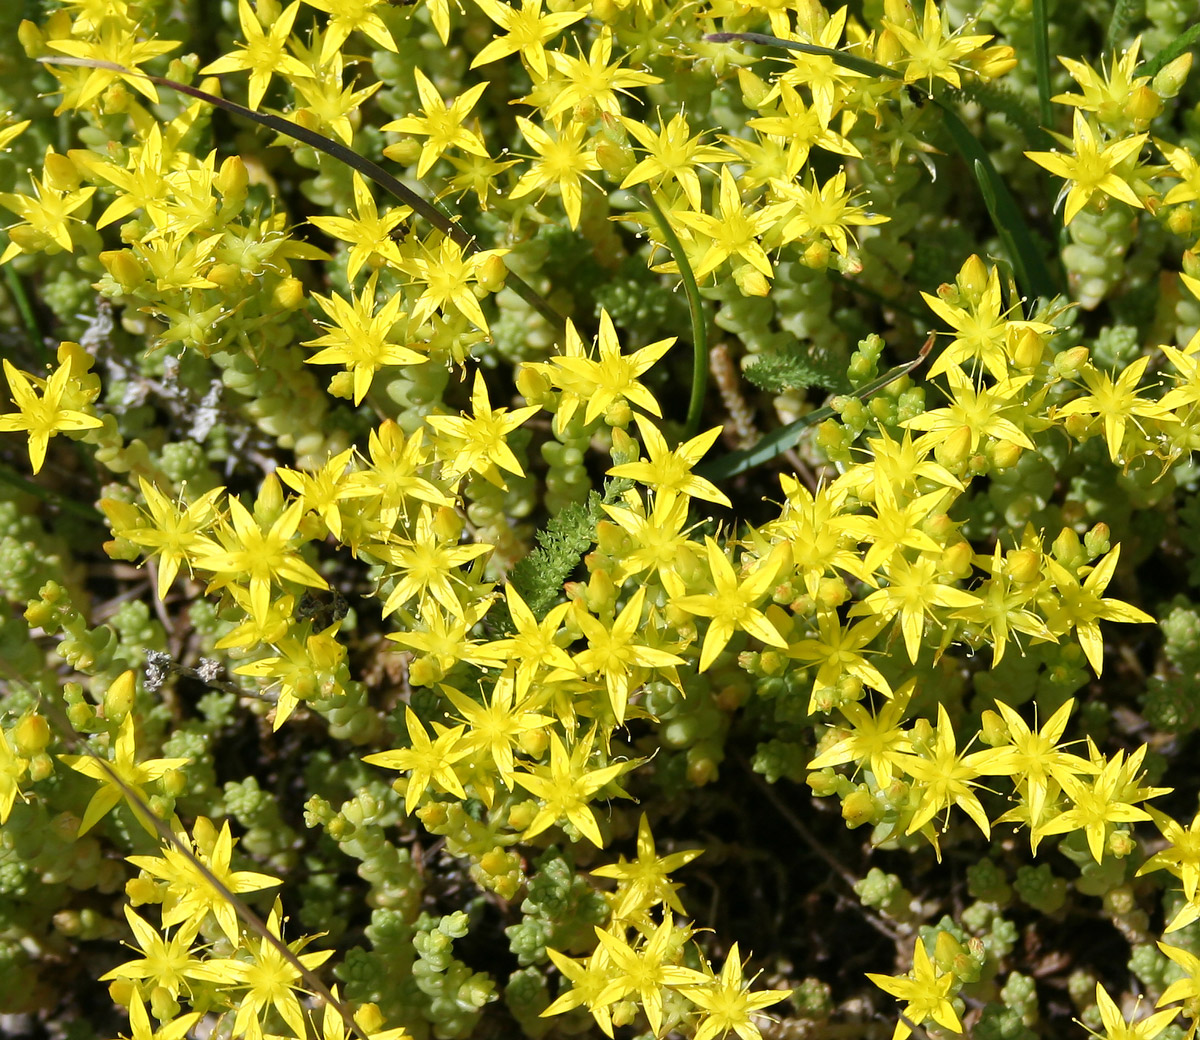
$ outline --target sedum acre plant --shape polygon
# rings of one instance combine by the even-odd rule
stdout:
[[[1200,429],[1200,120],[1187,4],[861,3],[628,0],[204,0],[46,0],[0,14],[0,205],[7,210],[1,350],[11,404],[0,421],[0,941],[0,1012],[13,1034],[385,1040],[517,1036],[1020,1038],[1088,1030],[1109,1040],[1192,1037],[1200,1010],[1200,867],[1192,745],[1200,720],[1197,539]]]

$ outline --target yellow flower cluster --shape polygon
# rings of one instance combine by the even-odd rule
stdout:
[[[938,849],[937,817],[958,806],[986,836],[998,821],[1026,827],[1034,851],[1045,836],[1081,832],[1094,859],[1128,851],[1127,824],[1160,817],[1139,806],[1165,789],[1143,785],[1143,751],[1073,755],[1060,744],[1071,704],[1034,729],[1001,703],[985,750],[960,751],[951,717],[909,718],[917,671],[957,644],[990,652],[993,666],[1022,645],[1073,641],[1096,675],[1105,663],[1100,623],[1154,620],[1106,592],[1121,559],[1101,529],[1082,546],[1072,527],[1053,538],[1028,526],[1014,544],[971,545],[951,511],[973,482],[1010,467],[1052,434],[1080,443],[1100,435],[1115,467],[1168,466],[1196,448],[1200,341],[1162,349],[1168,384],[1145,384],[1148,357],[1113,375],[1094,364],[1084,347],[1052,353],[1049,314],[1026,318],[1001,290],[1001,273],[974,256],[927,303],[954,336],[929,371],[946,383],[947,401],[874,436],[839,477],[813,486],[784,475],[778,514],[754,528],[696,535],[691,524],[730,498],[698,469],[721,433],[716,427],[674,443],[645,377],[673,345],[669,338],[627,351],[605,311],[594,347],[567,321],[547,358],[521,366],[514,387],[474,367],[468,411],[376,422],[363,444],[300,459],[265,477],[253,497],[218,487],[189,495],[147,465],[126,494],[102,499],[116,558],[154,560],[160,599],[186,574],[218,598],[227,629],[216,644],[273,699],[275,729],[304,705],[333,710],[356,701],[340,619],[299,609],[303,598],[329,591],[330,559],[364,563],[390,639],[412,655],[406,680],[436,696],[438,718],[403,710],[407,745],[368,753],[364,761],[394,772],[405,810],[435,829],[448,804],[472,798],[484,808],[487,855],[557,828],[602,850],[610,836],[598,803],[627,795],[620,781],[643,763],[623,752],[619,731],[648,712],[642,691],[652,682],[676,688],[747,651],[768,676],[800,662],[813,675],[809,714],[839,713],[810,764],[814,791],[841,794],[847,821],[875,824],[877,841],[920,834]],[[667,13],[657,1],[513,5],[471,0],[491,29],[470,68],[516,59],[531,83],[514,123],[532,154],[511,160],[472,115],[487,82],[447,99],[435,79],[413,68],[414,110],[380,126],[384,155],[519,228],[562,214],[572,230],[596,219],[598,189],[647,193],[621,216],[664,251],[663,216],[683,251],[653,269],[733,282],[743,297],[767,296],[782,250],[811,268],[855,272],[857,241],[883,222],[845,168],[820,176],[809,156],[862,159],[861,126],[901,102],[905,87],[997,78],[1016,60],[988,36],[951,31],[938,5],[886,0],[875,27],[809,0],[769,8],[774,33],[811,49],[791,52],[771,82],[736,68],[747,130],[706,140],[681,113],[631,116],[626,95],[659,82],[633,38]],[[311,216],[309,224],[343,246],[328,294],[309,291],[300,264],[332,258],[249,197],[270,171],[195,151],[201,100],[161,123],[148,107],[160,94],[137,70],[177,45],[142,37],[139,4],[120,0],[62,10],[21,36],[30,52],[109,64],[53,65],[63,110],[122,123],[130,139],[46,156],[28,191],[0,195],[17,217],[0,265],[27,254],[93,249],[96,231],[110,228],[118,247],[96,251],[102,292],[154,322],[158,346],[263,360],[292,346],[287,324],[309,309],[320,329],[306,363],[339,366],[330,394],[367,407],[387,370],[458,365],[489,341],[514,249],[463,242],[452,227],[407,231],[413,207],[380,209],[365,179],[352,177],[353,214]],[[590,957],[550,956],[571,987],[546,1013],[585,1007],[609,1035],[641,1009],[655,1035],[685,1023],[696,1040],[759,1034],[753,1019],[784,992],[750,992],[735,943],[720,974],[682,965],[692,932],[667,875],[687,858],[657,857],[644,824],[637,870],[623,863],[594,872],[618,883]],[[145,957],[114,971],[136,1035],[151,1035],[145,1002],[173,1037],[193,1026],[177,1002],[190,986],[227,985],[235,1035],[258,1039],[269,1007],[301,1038],[300,974],[269,938],[248,936],[189,858],[171,850],[134,860],[144,901],[161,902],[169,941],[131,909],[126,916]],[[539,615],[511,583],[500,588],[492,551],[459,508],[481,483],[503,491],[526,474],[518,439],[539,423],[555,436],[577,427],[611,450],[610,481],[585,580]],[[238,1],[241,41],[198,73],[231,78],[247,72],[250,108],[283,96],[296,122],[352,142],[378,85],[345,83],[350,39],[395,52],[398,13],[373,0]],[[1065,179],[1066,222],[1107,198],[1152,209],[1160,195],[1139,158],[1155,102],[1133,49],[1106,79],[1075,61],[1073,156],[1033,151],[1029,158]],[[42,469],[51,436],[107,437],[90,356],[64,343],[54,372],[42,378],[3,362],[16,410],[0,417],[0,431],[26,433],[32,471]],[[183,760],[136,762],[132,721],[117,737],[114,777],[81,756],[66,763],[101,783],[82,829]],[[918,944],[913,979],[883,984],[919,1015],[960,1030],[945,980]],[[229,871],[230,836],[204,821],[181,839],[234,894],[275,882]],[[1163,819],[1171,848],[1146,864],[1181,876],[1195,920],[1197,870],[1185,833]],[[1163,146],[1178,181],[1160,204],[1181,207],[1197,199],[1195,160],[1183,149]],[[982,776],[1010,776],[1017,807],[991,820],[976,792]],[[722,0],[682,13],[707,29],[747,19],[746,4]],[[234,952],[198,959],[192,946],[210,911]],[[426,16],[445,43],[459,14],[446,0],[429,0]],[[896,76],[877,82],[819,49],[881,64]],[[7,816],[22,770],[13,766],[0,795]],[[328,1015],[314,1030],[340,1038],[341,1020]],[[736,59],[708,43],[713,68]],[[309,970],[326,958],[293,947]],[[279,907],[265,927],[278,940]],[[169,980],[150,968],[170,959]]]

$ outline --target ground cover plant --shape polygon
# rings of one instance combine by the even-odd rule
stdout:
[[[0,414],[0,1028],[7,1036],[231,1038],[762,1037],[1191,1038],[1200,1012],[1200,605],[1200,425],[1200,91],[1190,74],[1198,30],[1187,4],[777,0],[396,0],[29,0],[0,7],[0,204],[6,211],[0,351],[10,401]]]

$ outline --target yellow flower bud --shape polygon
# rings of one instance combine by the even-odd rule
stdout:
[[[187,774],[181,769],[170,769],[165,771],[160,781],[163,792],[170,798],[178,798],[187,790]]]
[[[509,812],[508,825],[513,830],[522,831],[529,827],[538,812],[538,802],[532,798],[513,805]],[[521,734],[523,738],[527,734]]]
[[[1091,417],[1076,413],[1067,416],[1064,421],[1063,426],[1068,435],[1074,440],[1082,441],[1087,439],[1092,422]]]
[[[1189,73],[1193,60],[1193,53],[1189,50],[1170,62],[1159,71],[1152,81],[1153,90],[1162,98],[1173,98],[1179,93]]]
[[[615,141],[605,137],[598,141],[595,151],[596,159],[602,169],[613,181],[621,181],[635,165],[635,156],[628,144]]]
[[[217,287],[232,290],[243,284],[246,280],[246,275],[239,266],[229,263],[217,263],[210,268],[205,276],[209,281],[214,283]]]
[[[995,711],[988,709],[981,714],[980,740],[989,747],[996,747],[1003,744],[1007,741],[1007,726],[1000,715]]]
[[[890,68],[897,66],[904,58],[906,53],[899,39],[889,30],[885,29],[878,34],[875,49],[875,62]]]
[[[1024,328],[1016,336],[1016,340],[1011,349],[1011,355],[1017,368],[1028,370],[1035,368],[1041,361],[1044,354],[1044,345],[1041,335],[1029,328]]]
[[[125,892],[130,901],[131,905],[135,907],[150,903],[162,902],[162,891],[166,886],[160,887],[153,879],[146,877],[131,878],[125,882]]]
[[[1065,527],[1055,539],[1052,546],[1052,550],[1056,559],[1068,568],[1077,565],[1083,561],[1082,545],[1078,535],[1071,527]]]
[[[946,548],[942,553],[939,563],[939,571],[948,576],[956,578],[965,578],[970,575],[972,568],[973,550],[970,544],[964,540]]]
[[[761,78],[748,69],[744,68],[737,68],[737,75],[744,104],[751,109],[757,109],[763,102],[770,89],[769,85]]]
[[[445,671],[432,656],[421,656],[412,661],[409,668],[409,683],[414,686],[430,686],[440,681],[445,677]]]
[[[736,269],[733,275],[735,284],[743,294],[748,296],[765,297],[769,294],[770,284],[767,278],[755,268],[747,264]]]
[[[449,808],[447,804],[442,802],[430,802],[418,808],[415,814],[426,828],[433,833],[437,833],[437,828],[445,828],[449,821]]]
[[[116,979],[109,984],[108,991],[110,998],[115,1005],[128,1008],[132,1004],[133,996],[136,991],[134,982],[128,979]]]
[[[804,265],[814,270],[824,270],[828,268],[831,260],[831,249],[829,244],[826,240],[822,239],[807,245],[800,259]]]
[[[476,269],[476,279],[479,285],[489,293],[494,293],[503,287],[507,273],[507,268],[501,256],[495,253],[490,253]]]
[[[1167,226],[1173,233],[1182,237],[1190,235],[1195,225],[1194,213],[1191,205],[1185,204],[1172,207],[1167,217]]]
[[[299,125],[310,131],[317,132],[321,130],[322,122],[320,117],[310,108],[299,108],[292,113],[293,120]]]
[[[457,543],[461,536],[463,528],[463,521],[454,508],[447,506],[440,506],[434,514],[433,530],[436,537],[440,540],[451,543]]]
[[[1023,451],[1020,445],[1007,441],[1000,441],[988,446],[988,450],[993,468],[997,470],[1007,470],[1016,465]]]
[[[46,53],[46,38],[37,24],[31,20],[25,19],[18,25],[17,38],[29,58],[34,59],[40,57]],[[68,14],[64,9],[61,13]]]
[[[111,721],[122,721],[132,708],[134,703],[136,693],[135,674],[132,670],[126,670],[110,685],[103,699],[104,718]]]
[[[46,185],[60,191],[70,192],[78,188],[80,184],[80,177],[78,169],[72,159],[68,156],[48,151],[44,158],[44,176]]]
[[[937,444],[934,449],[935,459],[942,465],[952,470],[963,465],[971,453],[971,446],[972,434],[970,428],[965,425],[954,430],[942,441]]]
[[[956,279],[958,286],[963,293],[973,298],[980,296],[986,290],[989,278],[988,269],[978,254],[972,254],[963,264]]]
[[[1077,377],[1089,360],[1089,352],[1087,347],[1079,346],[1062,352],[1056,356],[1053,363],[1056,375],[1062,378],[1068,379]]]
[[[1144,127],[1162,111],[1163,103],[1158,94],[1148,86],[1142,84],[1135,88],[1131,93],[1124,107],[1125,114],[1137,127]]]
[[[272,299],[275,305],[286,311],[296,310],[303,306],[305,298],[303,283],[297,277],[291,276],[280,280],[272,292]]]
[[[18,722],[13,731],[14,743],[19,754],[26,756],[31,756],[41,751],[49,744],[50,736],[49,724],[44,717],[33,713],[26,715]]]
[[[389,145],[383,149],[383,155],[403,166],[411,166],[416,164],[420,156],[422,148],[420,141],[415,138],[409,137]]]
[[[231,156],[223,161],[214,182],[217,191],[226,202],[237,203],[246,197],[249,178],[245,162],[238,156]]]
[[[844,819],[850,827],[855,827],[867,822],[871,817],[875,808],[874,799],[866,788],[860,786],[848,794],[843,801],[841,812]]]
[[[373,1003],[364,1003],[354,1013],[354,1020],[367,1035],[380,1031],[384,1023],[382,1014],[377,1004]]]

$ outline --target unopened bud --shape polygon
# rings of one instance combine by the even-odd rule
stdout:
[[[1183,204],[1172,207],[1167,217],[1167,227],[1173,233],[1182,237],[1190,235],[1195,225],[1193,207],[1189,204]]]
[[[1179,93],[1189,73],[1193,60],[1193,53],[1189,50],[1170,62],[1157,73],[1152,82],[1153,89],[1161,98],[1173,98]]]
[[[1041,335],[1029,328],[1024,328],[1017,335],[1012,351],[1013,360],[1017,367],[1026,370],[1033,369],[1041,362],[1044,352],[1044,345]]]
[[[766,82],[747,68],[738,68],[737,73],[739,84],[742,94],[742,100],[748,108],[758,109],[771,89]]]
[[[50,736],[49,724],[43,716],[31,713],[24,716],[17,724],[13,731],[14,742],[19,755],[30,756],[42,751],[49,744]]]
[[[476,279],[479,285],[490,293],[495,293],[503,286],[507,275],[507,269],[500,253],[492,251],[477,268]]]
[[[73,191],[79,187],[80,181],[79,171],[72,159],[66,155],[48,151],[44,158],[43,171],[46,185],[56,190],[67,192]]]
[[[305,298],[303,283],[296,277],[290,276],[280,280],[272,292],[273,303],[282,310],[293,311],[303,306]]]
[[[1010,469],[1018,463],[1023,450],[1021,446],[1011,441],[999,441],[990,446],[989,450],[992,466],[995,470],[1005,470]]]
[[[735,283],[744,296],[766,297],[770,290],[770,284],[767,278],[759,271],[750,265],[746,264],[734,271],[734,279]]]
[[[247,168],[243,160],[238,156],[231,156],[224,160],[214,181],[216,189],[225,201],[232,204],[239,204],[246,196],[249,179]]]
[[[986,290],[989,278],[987,267],[977,254],[972,254],[963,264],[957,276],[957,283],[963,293],[971,297],[978,297]]]
[[[972,450],[972,432],[969,426],[961,426],[954,430],[942,441],[935,446],[935,458],[940,464],[953,471],[957,467],[965,463]]]
[[[1142,127],[1146,125],[1162,111],[1163,105],[1162,100],[1156,92],[1144,84],[1135,88],[1131,93],[1124,107],[1125,114],[1135,125]]]
[[[114,721],[120,721],[126,717],[133,706],[136,694],[135,673],[131,670],[127,670],[120,675],[109,687],[103,698],[104,715],[107,720]]]
[[[906,55],[906,51],[898,38],[889,30],[885,29],[878,34],[875,49],[875,62],[891,69],[900,64]]]
[[[1055,374],[1061,378],[1068,379],[1077,377],[1088,362],[1089,354],[1088,348],[1079,346],[1060,352],[1055,358],[1053,363]]]

